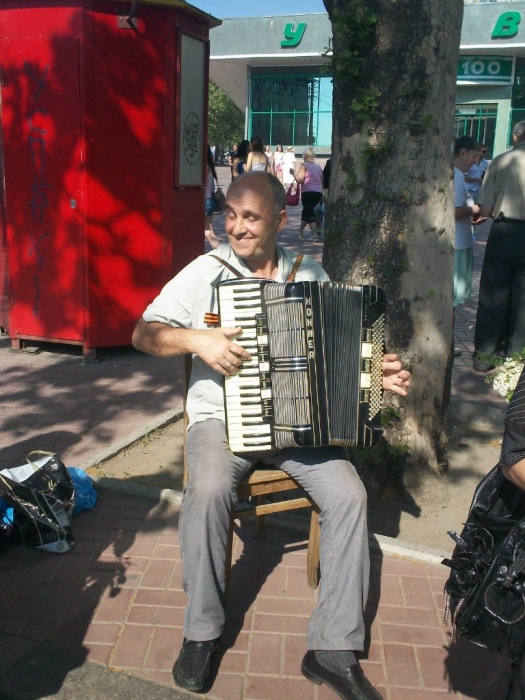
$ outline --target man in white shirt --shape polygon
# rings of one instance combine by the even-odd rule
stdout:
[[[512,141],[514,146],[511,150],[497,156],[490,163],[478,197],[482,217],[492,217],[493,221],[487,242],[480,281],[479,297],[476,318],[473,364],[476,371],[483,372],[490,371],[495,365],[489,357],[498,354],[501,338],[506,336],[506,356],[510,357],[525,350],[525,120],[517,123],[513,128]]]
[[[476,202],[481,185],[483,181],[483,178],[489,164],[485,157],[487,149],[482,143],[477,145],[476,157],[474,162],[465,174],[465,180],[470,197]]]
[[[454,278],[454,306],[463,303],[471,297],[473,246],[473,239],[472,216],[479,213],[479,208],[474,202],[467,189],[464,174],[470,168],[476,157],[476,143],[471,136],[462,136],[456,139],[454,147],[454,176],[455,210]]]
[[[295,257],[275,243],[286,222],[285,192],[280,182],[270,173],[250,172],[236,179],[227,192],[225,229],[230,243],[194,261],[168,283],[138,321],[133,337],[134,347],[161,358],[193,352],[193,366],[187,406],[190,426],[187,437],[189,479],[184,495],[180,524],[184,587],[188,596],[182,649],[173,669],[174,680],[181,687],[196,692],[204,690],[210,671],[210,658],[219,644],[226,616],[221,601],[224,585],[225,559],[229,516],[239,481],[261,456],[296,479],[319,506],[321,529],[320,554],[322,575],[318,601],[308,627],[308,649],[302,664],[302,673],[313,682],[328,684],[344,700],[381,700],[380,696],[365,677],[353,653],[363,649],[365,633],[363,611],[368,593],[369,564],[366,519],[366,493],[357,473],[338,447],[294,448],[263,453],[232,454],[227,443],[222,378],[235,372],[250,355],[236,340],[241,328],[208,327],[207,323],[217,311],[217,283],[241,275],[284,282],[294,266]],[[383,388],[405,396],[410,376],[394,355],[385,355],[383,363]],[[319,263],[306,256],[297,271],[296,280],[325,280],[329,279]]]

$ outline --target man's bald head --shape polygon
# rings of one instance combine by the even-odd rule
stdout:
[[[522,143],[525,139],[525,120],[522,120],[515,125],[513,129],[512,134],[514,138],[515,143]]]
[[[254,172],[250,171],[241,175],[233,181],[228,190],[227,199],[230,194],[237,196],[243,191],[254,191],[264,196],[268,201],[268,206],[272,207],[276,217],[278,216],[280,212],[286,209],[286,194],[282,184],[273,174],[266,172]]]

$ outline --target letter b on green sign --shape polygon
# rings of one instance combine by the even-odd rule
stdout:
[[[502,14],[499,18],[492,32],[492,38],[509,38],[513,37],[518,33],[519,25],[521,21],[521,13],[512,11]]]

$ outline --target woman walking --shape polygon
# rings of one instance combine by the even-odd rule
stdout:
[[[273,171],[275,176],[282,182],[283,180],[283,146],[279,144],[276,146],[276,150],[273,157]]]
[[[300,167],[298,172],[293,174],[295,181],[301,185],[301,201],[303,207],[298,237],[302,240],[304,230],[307,224],[310,228],[313,241],[319,241],[316,225],[316,214],[315,207],[321,202],[323,191],[323,171],[320,165],[315,162],[315,155],[313,147],[308,147],[303,154],[303,162]]]

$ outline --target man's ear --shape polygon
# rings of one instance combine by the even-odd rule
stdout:
[[[277,232],[280,233],[286,224],[287,220],[287,214],[286,210],[281,210],[278,215],[277,222]]]

